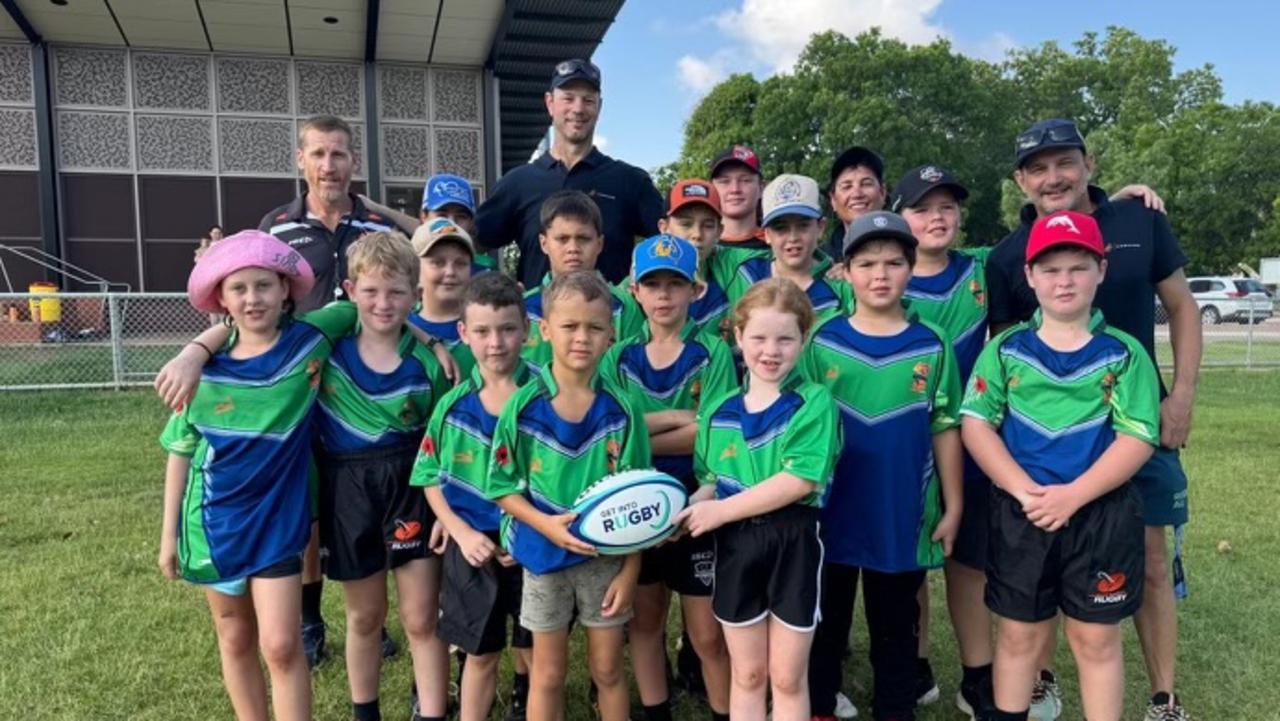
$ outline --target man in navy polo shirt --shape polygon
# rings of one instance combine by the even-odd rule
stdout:
[[[1153,694],[1145,718],[1151,721],[1171,721],[1187,718],[1174,692],[1177,622],[1174,590],[1183,591],[1180,555],[1181,529],[1188,519],[1187,484],[1177,453],[1188,437],[1202,347],[1199,313],[1182,268],[1188,262],[1162,213],[1146,208],[1140,200],[1109,201],[1103,190],[1088,183],[1096,164],[1073,121],[1055,119],[1038,122],[1017,136],[1015,179],[1030,202],[1021,210],[1021,226],[992,249],[987,268],[990,328],[993,335],[1014,323],[1031,317],[1037,303],[1023,269],[1029,229],[1036,218],[1063,209],[1092,214],[1100,226],[1107,248],[1107,272],[1094,302],[1111,325],[1135,337],[1154,360],[1154,298],[1158,295],[1168,314],[1174,361],[1173,386],[1166,391],[1161,383],[1161,446],[1133,480],[1143,497],[1146,528],[1146,573],[1143,605],[1135,617]],[[1050,673],[1043,672],[1036,701],[1051,697],[1056,686]],[[1172,579],[1166,548],[1166,525],[1174,528],[1174,554]],[[1042,706],[1053,712],[1061,707],[1050,700]],[[1033,704],[1032,717],[1043,718]]]
[[[554,139],[549,151],[529,164],[514,169],[500,179],[477,213],[477,240],[481,248],[497,249],[515,240],[521,251],[517,277],[527,289],[538,285],[550,267],[538,243],[541,203],[556,190],[571,189],[586,192],[600,208],[606,244],[596,267],[610,282],[617,283],[627,276],[635,240],[657,234],[657,223],[664,213],[663,201],[646,171],[602,154],[594,145],[593,137],[601,106],[601,80],[599,68],[585,59],[570,59],[557,64],[544,100],[554,128]]]

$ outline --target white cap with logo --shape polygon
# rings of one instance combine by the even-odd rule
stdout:
[[[767,226],[775,219],[784,215],[798,215],[816,219],[824,217],[820,202],[820,193],[818,185],[814,179],[802,175],[784,174],[778,176],[766,186],[763,193],[762,202],[764,216],[763,225]]]

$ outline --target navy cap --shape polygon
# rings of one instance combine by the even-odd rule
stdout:
[[[472,188],[468,181],[458,176],[450,174],[436,174],[427,179],[424,188],[422,208],[428,211],[435,211],[449,204],[455,204],[464,207],[474,216],[476,210]]]
[[[874,240],[890,239],[895,240],[912,249],[919,245],[904,217],[888,211],[875,211],[861,216],[850,224],[846,233],[841,257],[846,258],[862,246]]]
[[[860,146],[853,146],[842,152],[831,165],[828,191],[833,190],[837,179],[845,169],[860,166],[864,166],[872,170],[878,181],[883,184],[884,163],[881,157],[876,153],[868,148]]]
[[[550,84],[551,91],[572,82],[580,80],[587,82],[598,91],[601,89],[601,73],[598,67],[588,60],[579,58],[575,58],[562,61],[555,66]]]
[[[648,238],[635,246],[633,252],[632,279],[637,282],[646,276],[657,271],[670,271],[692,282],[696,280],[698,257],[697,249],[688,241],[669,234],[660,234]]]
[[[1083,137],[1073,121],[1062,119],[1041,120],[1017,135],[1015,141],[1016,167],[1021,168],[1030,157],[1042,151],[1057,148],[1078,148],[1082,151],[1087,151]]]
[[[890,210],[900,213],[903,209],[912,207],[934,189],[946,187],[951,191],[957,201],[964,201],[969,194],[966,188],[948,170],[935,165],[922,165],[907,171],[894,186],[894,194],[890,202]]]

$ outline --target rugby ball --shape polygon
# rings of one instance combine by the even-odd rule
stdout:
[[[654,470],[633,470],[607,476],[583,491],[572,509],[577,515],[568,529],[578,538],[595,546],[599,553],[609,555],[626,554],[645,549],[660,543],[675,531],[674,517],[688,504],[688,496],[682,483],[670,475]]]

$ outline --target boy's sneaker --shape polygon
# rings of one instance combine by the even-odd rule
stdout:
[[[301,633],[305,656],[309,669],[313,669],[323,661],[326,655],[326,628],[324,623],[302,624]]]
[[[1176,696],[1161,692],[1152,696],[1150,700],[1143,721],[1192,721],[1192,716],[1181,707]]]
[[[526,698],[517,693],[513,689],[508,713],[506,717],[506,721],[525,721],[526,717]]]
[[[852,719],[857,718],[858,714],[857,708],[847,696],[842,692],[838,692],[836,696],[835,717],[839,719]]]
[[[399,652],[400,648],[396,641],[389,636],[384,625],[381,631],[381,651],[383,659],[388,659],[393,657]]]
[[[978,721],[983,721],[994,706],[990,687],[984,689],[980,686],[968,686],[962,685],[956,696],[955,702],[958,709],[967,716]]]
[[[916,706],[923,706],[936,702],[940,697],[940,690],[936,683],[931,666],[927,658],[918,658],[917,663],[917,677]]]
[[[1037,721],[1054,721],[1062,712],[1061,692],[1053,672],[1048,670],[1041,670],[1040,675],[1034,685],[1028,717]]]

